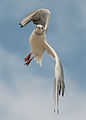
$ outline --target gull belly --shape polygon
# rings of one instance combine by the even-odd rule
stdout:
[[[31,35],[29,40],[32,51],[32,53],[35,57],[36,55],[37,61],[38,64],[39,62],[41,67],[42,65],[42,57],[45,51],[44,46],[43,48],[42,44],[46,39],[46,35],[45,31],[42,35],[38,35],[33,31]]]

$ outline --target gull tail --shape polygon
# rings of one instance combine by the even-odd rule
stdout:
[[[36,59],[37,57],[37,65],[39,63],[42,68],[42,57],[38,57],[37,55]]]

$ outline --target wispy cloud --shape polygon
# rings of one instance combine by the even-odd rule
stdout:
[[[52,120],[52,119],[56,120],[57,118],[61,120],[69,120],[76,119],[81,120],[83,117],[83,120],[86,116],[85,114],[86,110],[86,106],[85,101],[86,103],[86,97],[85,92],[83,93],[80,91],[76,83],[71,79],[75,79],[67,76],[67,78],[65,75],[66,88],[65,95],[64,99],[60,98],[61,99],[60,106],[60,115],[58,115],[54,113],[53,112],[52,87],[53,85],[49,82],[48,78],[41,77],[31,74],[28,68],[24,67],[24,66],[20,57],[9,52],[8,51],[1,48],[0,51],[0,57],[2,58],[0,62],[0,106],[0,119],[5,120],[9,119],[10,120],[17,120],[22,119],[20,120],[27,119],[25,120],[32,119],[37,119],[35,120],[42,119],[40,120],[48,119]]]

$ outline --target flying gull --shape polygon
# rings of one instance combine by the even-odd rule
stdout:
[[[35,58],[37,59],[37,63],[39,63],[41,67],[42,65],[42,57],[45,51],[47,51],[47,52],[52,58],[55,62],[56,63],[55,66],[55,72],[54,87],[53,97],[54,107],[54,112],[60,113],[59,112],[59,97],[61,93],[63,97],[64,95],[65,84],[64,81],[64,75],[62,65],[58,55],[57,54],[54,49],[50,46],[46,40],[46,35],[48,28],[48,26],[50,18],[50,11],[47,9],[39,9],[35,11],[30,14],[21,21],[20,26],[23,27],[30,22],[32,22],[37,25],[36,26],[31,35],[29,40],[32,51],[30,53],[24,60],[25,61],[25,65],[27,65],[28,66],[31,61]],[[32,59],[31,57],[31,55],[33,55]]]

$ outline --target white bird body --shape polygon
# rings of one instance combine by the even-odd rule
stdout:
[[[40,66],[42,66],[42,57],[44,53],[45,50],[42,45],[44,43],[42,42],[46,40],[46,33],[45,32],[41,35],[37,35],[34,30],[31,35],[29,40],[32,51],[32,54],[36,56],[37,60],[37,63],[40,63]]]
[[[25,59],[25,61],[28,61],[24,64],[28,65],[31,61],[33,58],[37,58],[37,63],[41,63],[39,64],[42,65],[42,57],[45,51],[47,51],[48,54],[52,57],[56,64],[55,65],[55,73],[54,86],[54,90],[53,97],[55,108],[54,106],[54,111],[58,110],[56,111],[59,112],[59,97],[62,90],[62,96],[64,96],[65,83],[64,82],[64,75],[62,65],[58,55],[57,54],[53,48],[47,43],[46,38],[46,33],[48,29],[48,27],[50,16],[50,11],[46,9],[38,9],[38,10],[32,13],[22,20],[20,24],[22,28],[23,27],[27,24],[32,21],[35,25],[36,23],[36,27],[32,33],[29,40],[32,51]],[[31,54],[35,55],[34,56],[34,57],[30,59]]]

